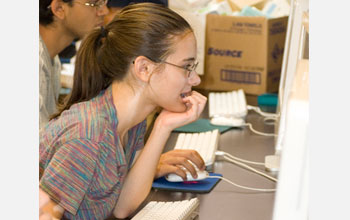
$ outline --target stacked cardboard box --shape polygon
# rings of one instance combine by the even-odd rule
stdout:
[[[260,17],[226,16],[222,15],[208,14],[206,18],[205,49],[205,68],[201,84],[195,88],[216,91],[226,91],[239,89],[243,89],[246,94],[259,95],[268,92],[277,92],[279,85],[286,32],[287,31],[288,17],[283,17],[272,19]]]

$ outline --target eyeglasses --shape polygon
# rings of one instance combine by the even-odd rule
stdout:
[[[160,63],[164,63],[167,64],[183,69],[187,71],[187,77],[190,78],[193,76],[193,72],[195,72],[197,67],[199,63],[200,62],[195,62],[194,64],[185,66],[181,66],[171,63],[165,61],[161,61]]]
[[[99,0],[95,3],[87,3],[89,2],[83,3],[75,1],[75,3],[92,7],[97,7],[95,8],[100,9],[104,6],[107,5],[108,1],[109,0]],[[46,8],[49,9],[51,8],[51,5],[50,5]]]
[[[97,9],[101,9],[103,7],[107,5],[108,1],[109,0],[99,0],[94,3],[90,3],[88,2],[84,3],[78,2],[74,2],[76,3],[92,7],[96,7]]]
[[[190,78],[194,76],[193,72],[195,72],[197,67],[199,63],[198,61],[191,65],[184,66],[180,66],[175,64],[164,61],[161,61],[157,62],[152,59],[151,59],[147,57],[147,58],[153,62],[160,63],[168,64],[185,70],[187,71],[187,78]],[[133,65],[135,62],[135,60],[133,60]]]

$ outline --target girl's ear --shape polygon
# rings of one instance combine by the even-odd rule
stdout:
[[[155,63],[143,56],[139,56],[133,61],[133,65],[135,76],[139,79],[144,82],[149,82],[151,76],[153,71],[155,68]]]
[[[51,6],[50,8],[55,17],[56,17],[61,20],[63,20],[65,16],[65,12],[67,5],[68,7],[67,3],[66,3],[61,0],[52,0],[51,4],[49,5]]]

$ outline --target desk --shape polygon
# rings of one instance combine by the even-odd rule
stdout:
[[[228,220],[232,219],[249,220],[271,220],[272,218],[275,193],[269,193],[245,190],[234,186],[222,180],[221,180],[209,194],[201,194],[178,192],[172,192],[152,189],[145,201],[141,205],[137,211],[144,207],[150,201],[173,201],[193,198],[198,197],[200,201],[199,212],[199,216],[195,219],[204,220]],[[274,137],[270,137],[258,135],[251,132],[248,127],[231,129],[220,136],[218,149],[229,153],[240,158],[253,161],[263,162],[265,155],[269,155],[274,154]],[[266,178],[231,163],[224,161],[216,161],[214,165],[214,172],[223,174],[224,177],[240,185],[257,188],[276,188],[277,184]],[[247,117],[246,121],[252,123],[254,129],[268,133],[274,133],[274,126],[264,124],[263,117],[254,112],[250,111]],[[170,150],[174,147],[178,133],[172,133],[165,147],[165,152]],[[251,166],[263,172],[262,166]]]

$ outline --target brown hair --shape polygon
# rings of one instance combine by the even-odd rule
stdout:
[[[105,89],[115,80],[121,81],[126,75],[130,65],[135,58],[141,55],[146,57],[155,62],[160,62],[172,53],[173,46],[175,37],[182,36],[189,32],[193,31],[187,21],[173,11],[161,5],[150,3],[140,3],[127,6],[120,11],[111,22],[107,25],[105,29],[98,29],[91,32],[83,41],[78,51],[76,60],[73,85],[72,91],[65,101],[63,105],[59,107],[59,112],[50,118],[54,118],[58,116],[72,105],[76,103],[92,99]]]
[[[52,12],[51,8],[49,8],[50,4],[51,4],[52,0],[39,0],[39,24],[40,24],[45,26],[50,24],[53,23],[54,19],[54,16]],[[69,6],[73,6],[72,5],[73,0],[62,0],[63,2],[68,3]]]

